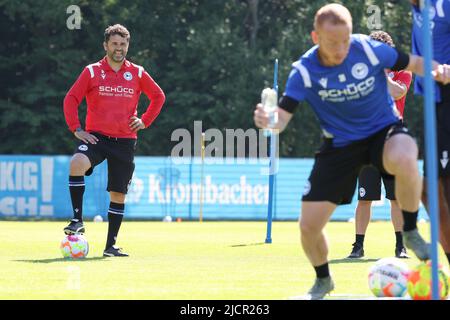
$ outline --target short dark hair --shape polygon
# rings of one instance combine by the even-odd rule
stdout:
[[[378,41],[382,42],[392,47],[395,47],[395,45],[391,37],[387,32],[381,31],[375,31],[370,34],[370,36],[371,38]]]
[[[123,27],[125,26],[118,24],[114,24],[116,25],[108,26],[105,30],[104,37],[104,41],[107,42],[112,35],[121,35],[119,36],[126,38],[128,42],[130,38],[130,34],[126,27]]]

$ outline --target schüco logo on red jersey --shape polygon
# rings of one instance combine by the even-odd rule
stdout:
[[[116,87],[110,86],[99,86],[99,90],[100,92],[115,93],[123,93],[134,94],[134,89],[120,86],[114,86]]]

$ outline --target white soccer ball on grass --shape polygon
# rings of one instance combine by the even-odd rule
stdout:
[[[369,288],[376,297],[402,297],[406,295],[407,291],[408,276],[410,271],[407,265],[403,262],[396,258],[384,258],[377,261],[369,270],[368,279]]]
[[[93,220],[93,222],[103,222],[103,219],[101,215],[96,215]]]

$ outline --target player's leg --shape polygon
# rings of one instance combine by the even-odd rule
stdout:
[[[333,147],[331,140],[326,139],[320,150],[316,155],[314,166],[303,191],[301,217],[299,221],[302,247],[316,273],[315,283],[308,293],[308,299],[321,299],[335,288],[330,272],[327,258],[328,252],[327,240],[322,230],[338,204],[350,204],[353,197],[358,174],[367,157],[367,146],[363,144],[353,144],[345,147],[337,148]]]
[[[364,237],[367,230],[368,225],[371,219],[371,213],[372,215],[371,209],[372,201],[369,201],[359,200],[357,205],[355,217],[355,228],[356,236],[360,235],[362,237],[361,241],[356,240],[363,246],[364,242]]]
[[[370,221],[372,212],[371,209],[372,201],[381,199],[381,183],[379,170],[372,166],[364,166],[361,170],[358,177],[358,200],[355,216],[355,241],[352,246],[353,246],[351,253],[347,258],[360,258],[364,256],[364,241],[367,228]]]
[[[437,124],[438,130],[437,134],[438,144],[438,157],[439,177],[440,185],[442,185],[443,196],[442,200],[443,204],[439,215],[440,219],[440,237],[442,246],[450,264],[450,163],[449,159],[450,151],[450,85],[445,85],[439,84],[441,97],[441,102],[436,105],[437,115]],[[441,198],[439,202],[441,203]]]
[[[397,258],[409,258],[407,251],[403,243],[403,235],[402,231],[404,222],[402,212],[400,208],[397,203],[395,195],[395,178],[390,175],[384,175],[383,173],[382,178],[385,189],[386,199],[390,200],[391,214],[391,221],[393,225],[394,229],[396,242],[394,251]]]
[[[322,201],[320,202],[302,202],[302,212],[299,221],[302,247],[306,255],[313,266],[320,266],[327,262],[328,248],[325,235],[323,229],[328,221],[330,216],[336,207],[336,205],[330,202]]]
[[[125,208],[125,199],[133,174],[135,168],[134,161],[134,149],[137,142],[133,139],[120,139],[116,141],[112,140],[107,142],[108,156],[108,186],[107,190],[110,194],[110,203],[108,211],[108,233],[104,252],[104,256],[129,256],[122,249],[116,246],[116,242],[123,219]]]
[[[398,205],[396,200],[390,200],[391,210],[391,221],[393,225],[394,229],[396,242],[395,247],[395,256],[398,258],[405,258],[405,259],[409,258],[408,254],[403,242],[403,223],[404,225],[402,211]]]
[[[117,238],[123,218],[125,206],[125,193],[114,192],[110,191],[110,205],[108,211],[108,230],[107,239],[104,252],[104,256],[128,256],[128,254],[124,253],[120,247],[119,249],[116,245]]]
[[[444,249],[444,245],[442,245],[449,264],[450,264],[450,176],[439,177],[439,179],[443,185],[443,189],[446,207],[447,207],[447,211],[444,210],[439,212],[439,226],[441,237],[442,239],[446,238],[445,239],[446,244]]]
[[[83,200],[85,188],[85,184],[84,175],[90,175],[93,171],[93,167],[105,159],[101,155],[100,143],[95,145],[80,142],[70,162],[69,183],[69,188],[73,212],[73,218],[68,225],[64,229],[65,234],[85,233],[85,228],[83,222]]]
[[[347,258],[360,258],[364,257],[364,246],[365,234],[369,223],[371,218],[371,209],[372,201],[359,200],[355,212],[355,241],[352,245],[352,250],[350,254]]]
[[[323,230],[337,204],[325,201],[315,202],[307,202],[303,201],[301,217],[299,221],[302,247],[311,264],[314,268],[316,273],[316,280],[314,285],[309,292],[310,299],[320,299],[335,288],[330,275],[328,261],[328,244]]]
[[[444,176],[439,179],[441,184],[443,185],[443,195],[445,199],[442,200],[443,204],[444,210],[440,210],[440,224],[439,222],[441,243],[449,263],[450,265],[450,176]],[[445,241],[445,246],[443,245]]]
[[[445,86],[440,85],[441,96],[442,101],[436,105],[437,134],[438,148],[438,157],[437,157],[439,172],[438,192],[439,210],[439,241],[447,257],[449,264],[450,262],[450,162],[448,161],[450,150],[450,93],[449,86]],[[428,213],[428,201],[426,179],[425,177],[423,184],[422,201]],[[424,172],[426,177],[426,157],[424,157]]]
[[[384,168],[388,173],[395,176],[395,194],[404,219],[403,232],[404,244],[414,252],[419,259],[424,260],[428,260],[430,255],[429,250],[429,246],[420,235],[417,228],[417,218],[419,207],[422,188],[422,179],[419,173],[417,165],[418,149],[416,144],[413,138],[407,134],[407,130],[401,125],[397,125],[390,130],[386,138],[382,155],[382,159]]]
[[[450,212],[449,208],[448,195],[445,194],[449,192],[450,184],[449,186],[450,181],[444,181],[448,179],[443,178],[445,177],[439,177],[438,190],[439,214],[439,240],[442,247],[450,264]],[[427,213],[429,213],[426,178],[425,180],[424,178],[423,183],[422,201],[426,209]]]

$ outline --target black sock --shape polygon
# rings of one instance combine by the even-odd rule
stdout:
[[[418,211],[414,212],[410,212],[403,210],[402,211],[403,218],[404,220],[403,231],[411,231],[415,229],[417,229],[417,223]]]
[[[446,256],[448,260],[448,261],[450,265],[450,253],[445,253]]]
[[[85,191],[85,187],[84,176],[69,176],[69,189],[72,203],[73,211],[73,215],[74,219],[79,219],[77,220],[82,221],[82,207],[84,191]]]
[[[364,243],[365,236],[364,234],[356,234],[355,241],[356,243],[361,245],[362,247]]]
[[[114,245],[115,245],[117,238],[118,233],[123,219],[124,209],[125,204],[111,202],[108,212],[108,222],[109,220],[108,231],[107,240],[105,250],[109,248]]]
[[[325,264],[315,267],[314,268],[316,273],[316,277],[319,278],[325,278],[330,276],[329,270],[329,266],[328,263],[325,263]]]
[[[398,248],[402,248],[404,246],[403,243],[402,232],[398,231],[400,232],[395,232],[396,242],[396,247]]]

